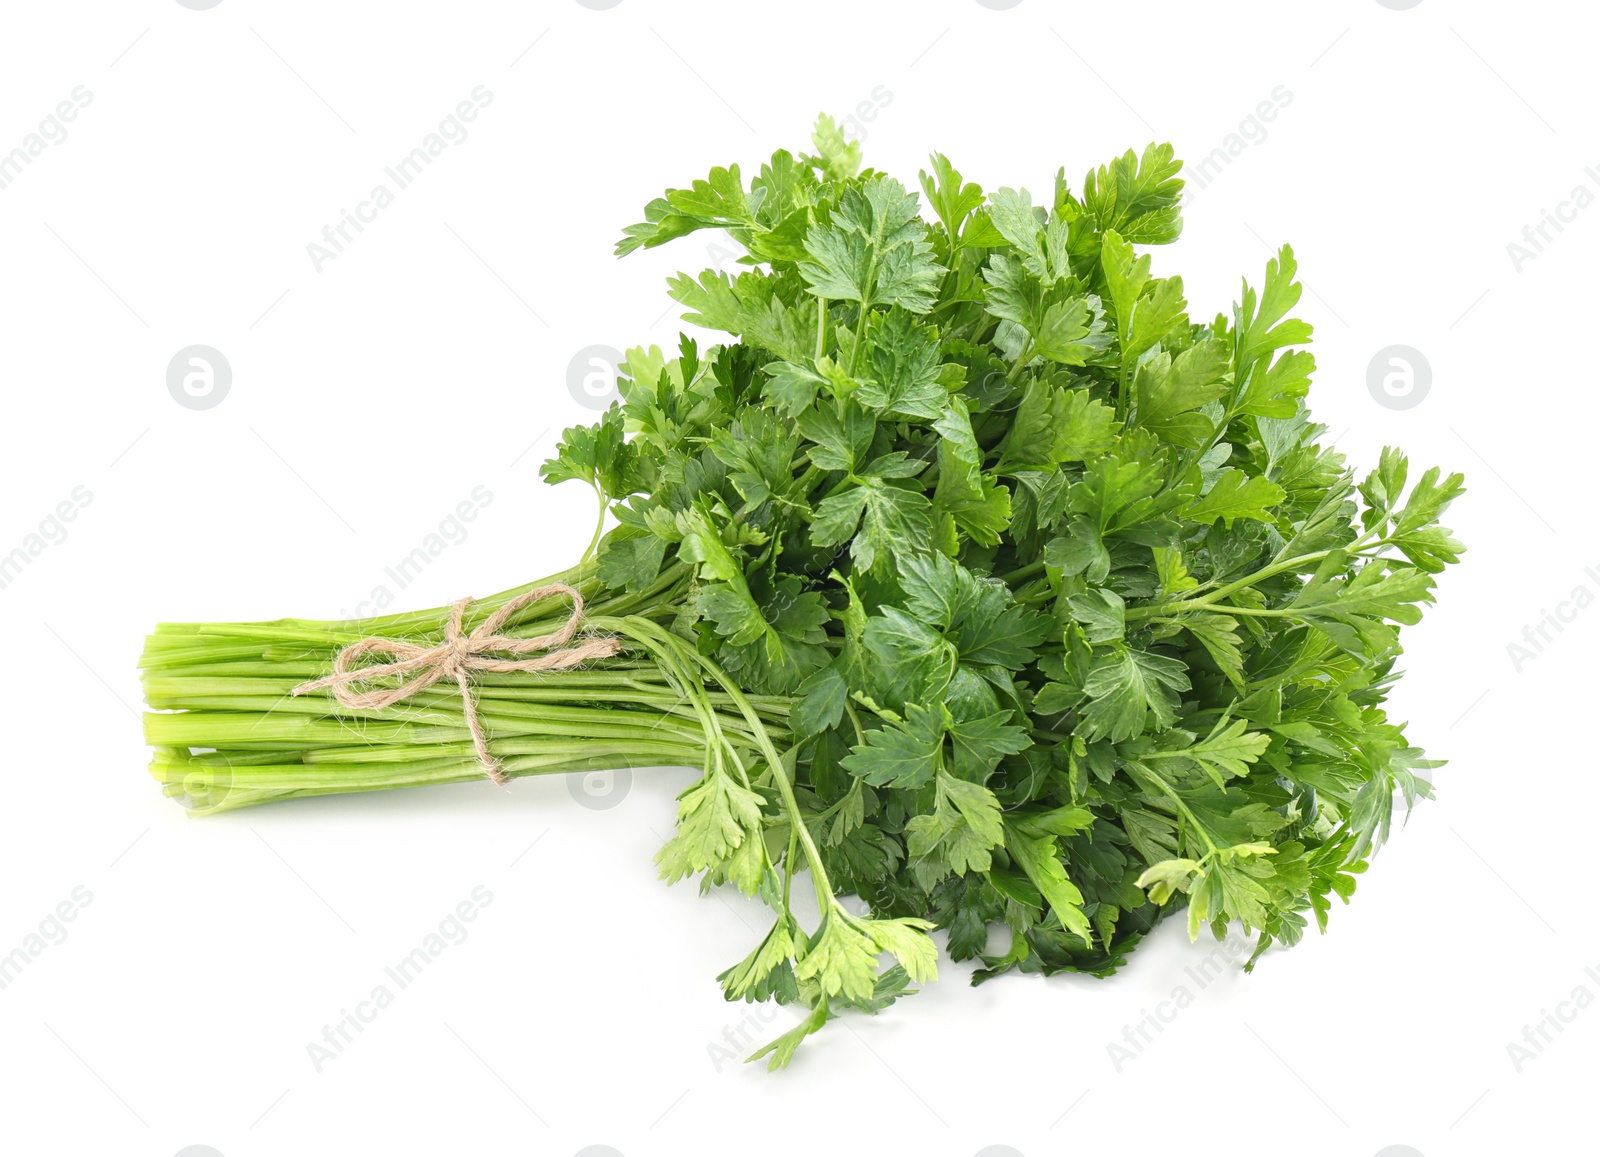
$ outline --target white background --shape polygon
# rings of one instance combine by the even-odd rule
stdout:
[[[0,555],[82,486],[93,499],[0,595],[4,623],[5,793],[0,812],[0,955],[20,945],[79,886],[93,899],[0,995],[0,1149],[33,1154],[169,1155],[201,1143],[228,1157],[365,1153],[628,1154],[900,1150],[951,1155],[1270,1148],[1304,1154],[1573,1152],[1593,1091],[1600,1004],[1584,1008],[1519,1072],[1506,1047],[1581,986],[1600,999],[1600,938],[1592,915],[1596,610],[1585,609],[1519,671],[1507,647],[1581,586],[1600,594],[1593,511],[1593,319],[1600,208],[1585,209],[1518,271],[1506,247],[1581,184],[1600,192],[1591,33],[1563,3],[1278,4],[851,4],[490,2],[442,5],[233,0],[196,12],[170,0],[8,5],[0,32],[0,154],[18,146],[80,84],[93,100],[0,194],[6,445],[0,460]],[[610,246],[649,198],[724,164],[802,147],[818,109],[844,116],[880,87],[892,97],[865,127],[867,161],[910,182],[933,148],[985,186],[1049,184],[1158,138],[1192,161],[1224,143],[1279,85],[1292,101],[1191,203],[1183,241],[1156,254],[1157,273],[1182,272],[1196,317],[1226,308],[1280,242],[1295,243],[1317,336],[1313,412],[1363,470],[1386,442],[1469,477],[1450,522],[1472,549],[1409,642],[1394,713],[1439,758],[1439,794],[1384,851],[1328,934],[1200,989],[1184,971],[1203,953],[1166,925],[1113,980],[1008,978],[973,990],[963,966],[883,1017],[834,1023],[783,1075],[713,1059],[747,1010],[724,1004],[712,977],[747,950],[760,916],[744,902],[657,883],[651,861],[687,772],[641,772],[615,808],[582,807],[563,779],[296,802],[191,822],[146,776],[135,659],[155,621],[346,615],[478,485],[494,496],[469,530],[396,598],[396,610],[494,591],[567,566],[586,543],[593,509],[582,488],[547,489],[535,472],[563,426],[593,419],[565,385],[579,349],[675,338],[663,275],[712,263],[704,236],[617,263]],[[494,898],[438,962],[319,1074],[306,1049],[479,884]],[[469,131],[319,272],[306,250],[480,84],[493,96]],[[186,410],[166,390],[168,360],[194,342],[217,347],[233,366],[232,392],[211,410]],[[1368,361],[1396,342],[1419,349],[1433,368],[1429,396],[1401,411],[1368,393]],[[1182,985],[1195,999],[1120,1072],[1107,1047]]]

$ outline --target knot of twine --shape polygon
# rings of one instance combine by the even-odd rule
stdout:
[[[566,648],[578,631],[583,615],[583,598],[575,588],[559,583],[535,588],[506,603],[469,634],[462,634],[465,612],[474,599],[466,596],[452,605],[443,642],[430,647],[400,639],[366,638],[345,646],[335,658],[331,675],[296,686],[290,694],[298,695],[325,688],[345,707],[368,710],[385,709],[444,679],[454,678],[461,692],[464,715],[479,762],[488,777],[497,784],[508,782],[499,762],[490,752],[468,679],[471,671],[536,672],[570,668],[588,660],[616,655],[621,649],[621,641],[611,637],[590,637]],[[553,595],[564,595],[571,600],[572,612],[566,624],[550,634],[527,638],[505,637],[497,633],[508,619],[531,603]],[[361,690],[358,685],[387,676],[408,675],[416,675],[397,687]],[[355,661],[369,655],[391,656],[391,662],[357,666]],[[543,651],[538,657],[520,660],[489,657],[490,653],[522,654]]]

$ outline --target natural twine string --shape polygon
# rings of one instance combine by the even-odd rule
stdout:
[[[497,759],[491,754],[470,687],[469,671],[536,672],[568,668],[589,660],[616,655],[623,645],[614,637],[589,637],[563,650],[579,629],[583,614],[583,596],[569,585],[557,583],[532,589],[500,607],[469,635],[462,634],[465,611],[474,600],[470,596],[453,603],[443,642],[430,648],[400,639],[366,638],[344,647],[336,656],[331,675],[296,686],[290,694],[299,695],[327,687],[343,706],[371,710],[389,707],[446,678],[454,678],[461,692],[464,715],[479,761],[487,776],[498,785],[508,782]],[[561,628],[547,635],[528,638],[507,637],[496,634],[506,621],[529,604],[553,595],[565,595],[572,603],[571,617]],[[357,685],[381,677],[415,673],[415,677],[397,687],[357,690]],[[547,652],[533,659],[518,660],[487,657],[490,652],[522,654],[534,651]],[[356,660],[372,654],[392,656],[392,662],[356,667]]]

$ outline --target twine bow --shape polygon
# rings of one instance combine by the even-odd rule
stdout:
[[[461,692],[464,716],[480,764],[490,779],[500,785],[508,780],[489,748],[467,677],[471,671],[534,672],[563,669],[594,659],[618,654],[621,642],[613,637],[588,637],[566,648],[577,632],[583,616],[583,598],[575,588],[559,583],[535,588],[506,603],[469,634],[463,635],[464,614],[474,599],[466,596],[452,605],[443,643],[429,647],[400,639],[366,638],[344,647],[335,658],[331,675],[296,686],[290,694],[298,695],[325,688],[345,707],[370,710],[387,708],[446,678],[454,678]],[[503,637],[496,632],[523,607],[554,594],[569,597],[573,610],[567,623],[550,634],[528,638]],[[397,687],[360,690],[357,685],[390,675],[410,675],[416,675]],[[547,652],[531,659],[516,660],[489,657],[490,652],[524,654],[534,651]],[[356,660],[368,655],[388,655],[394,661],[357,667]]]

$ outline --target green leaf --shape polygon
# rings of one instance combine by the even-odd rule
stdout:
[[[1290,418],[1296,413],[1298,402],[1308,392],[1311,375],[1315,368],[1315,357],[1307,351],[1297,350],[1282,354],[1267,367],[1250,374],[1234,408],[1235,413],[1278,419]]]
[[[1176,159],[1171,144],[1150,144],[1139,157],[1131,149],[1107,165],[1091,171],[1084,178],[1082,204],[1100,232],[1115,231],[1131,242],[1142,244],[1165,244],[1176,240],[1181,232],[1182,163]]]
[[[1228,615],[1204,613],[1184,617],[1183,625],[1202,645],[1225,676],[1237,687],[1242,686],[1244,678],[1242,641],[1238,633],[1238,621]]]
[[[827,389],[829,383],[827,378],[810,367],[776,360],[762,368],[771,377],[763,391],[763,396],[778,413],[788,418],[794,418],[810,408],[819,391]]]
[[[1149,254],[1135,257],[1132,246],[1114,230],[1107,230],[1102,239],[1101,266],[1107,285],[1125,366],[1132,366],[1143,351],[1149,348],[1168,332],[1183,314],[1182,284],[1179,279],[1151,280]]]
[[[1201,866],[1194,860],[1178,858],[1164,860],[1149,866],[1135,881],[1135,887],[1149,889],[1151,903],[1165,904],[1175,892],[1188,892],[1193,876]]]
[[[854,1000],[865,1000],[872,997],[877,980],[877,949],[873,941],[839,912],[830,912],[824,923],[821,936],[809,947],[795,969],[795,975],[801,982],[813,982],[825,996],[842,996]]]
[[[1311,341],[1311,325],[1285,316],[1299,300],[1302,286],[1295,279],[1297,267],[1291,246],[1285,245],[1267,265],[1265,284],[1258,301],[1256,292],[1245,283],[1235,312],[1234,345],[1235,380],[1238,399],[1233,411],[1277,418],[1293,417],[1297,399],[1305,394],[1315,360],[1302,350],[1280,356],[1274,364],[1269,359],[1274,350]]]
[[[917,816],[907,824],[906,831],[909,865],[929,885],[949,874],[964,875],[969,872],[987,872],[992,865],[992,850],[1004,842],[1004,831],[999,802],[991,791],[984,786],[941,773],[936,779],[936,801],[933,813]]]
[[[867,462],[877,424],[872,416],[853,403],[847,401],[842,407],[824,406],[807,410],[798,415],[798,429],[805,438],[816,444],[809,449],[810,461],[821,469],[853,473]]]
[[[952,721],[948,726],[953,752],[953,774],[960,780],[981,783],[987,780],[1004,757],[1020,753],[1033,744],[1025,729],[1011,722],[1013,716],[1008,712],[1003,711],[978,718]]]
[[[918,788],[931,781],[942,766],[945,729],[942,708],[931,709],[912,704],[902,722],[889,724],[866,733],[865,742],[856,746],[840,763],[853,774],[876,787]]]
[[[1185,519],[1209,525],[1220,518],[1228,527],[1239,517],[1269,522],[1273,520],[1271,509],[1283,501],[1286,496],[1282,488],[1260,476],[1247,476],[1242,470],[1231,468],[1219,475],[1209,491],[1183,511]]]
[[[951,629],[965,622],[979,607],[989,589],[973,573],[947,557],[939,555],[927,555],[907,559],[901,570],[900,581],[906,597],[906,609],[927,623],[942,630]]]
[[[799,269],[814,295],[830,300],[857,302],[864,306],[898,304],[917,314],[931,311],[944,269],[934,258],[926,238],[927,228],[917,214],[917,200],[897,181],[883,176],[846,189],[827,224],[814,224],[806,237],[806,249],[812,260],[800,263]]]
[[[1090,461],[1103,453],[1113,445],[1117,423],[1114,410],[1090,396],[1088,390],[1062,390],[1037,379],[1030,383],[1018,408],[1011,429],[1003,443],[999,471],[1005,474],[1031,469],[1047,469],[1059,463]]]
[[[860,169],[861,159],[861,145],[859,140],[847,140],[830,115],[822,114],[818,117],[812,138],[818,156],[809,159],[821,169],[825,178],[834,181],[844,181],[854,177]]]
[[[866,334],[868,345],[867,365],[871,376],[854,395],[857,401],[887,417],[934,420],[946,411],[947,392],[940,380],[939,349],[933,328],[916,324],[914,315],[897,306],[887,313],[874,316]]]
[[[1050,296],[1048,289],[1037,277],[1030,273],[1020,259],[1008,253],[996,253],[991,256],[983,275],[988,288],[984,298],[987,313],[1030,331],[1041,326]]]
[[[761,797],[717,772],[710,772],[679,795],[676,834],[657,852],[656,859],[662,877],[671,883],[697,872],[726,865],[747,840],[759,840]],[[742,889],[753,894],[758,879],[745,875],[739,881]]]
[[[1090,461],[1079,481],[1072,489],[1069,500],[1070,509],[1087,516],[1102,539],[1110,531],[1137,524],[1155,512],[1150,500],[1163,488],[1163,473],[1160,461],[1134,459],[1126,460],[1116,455],[1108,454]]]
[[[907,483],[867,476],[856,486],[818,503],[811,531],[812,542],[819,547],[837,546],[854,538],[851,547],[851,559],[862,571],[886,575],[895,561],[925,550],[932,534],[931,504],[919,488]]]
[[[714,270],[705,270],[697,279],[681,273],[667,281],[670,295],[690,310],[681,316],[691,324],[735,334],[785,360],[800,363],[812,352],[812,332],[815,326],[815,307],[786,306],[776,295],[771,278],[751,271],[734,278]]]
[[[1183,662],[1134,648],[1118,648],[1096,658],[1084,684],[1084,690],[1091,700],[1082,713],[1087,738],[1119,742],[1133,738],[1143,732],[1148,721],[1161,731],[1175,723],[1174,703],[1170,692],[1188,690],[1190,683]]]
[[[962,176],[943,154],[935,153],[930,156],[933,173],[920,173],[921,184],[928,201],[944,226],[953,247],[962,243],[963,229],[971,214],[984,203],[984,193],[979,186],[971,182],[964,183]]]
[[[831,1015],[827,1001],[822,1001],[798,1025],[782,1034],[747,1058],[747,1063],[770,1056],[768,1071],[777,1071],[787,1067],[798,1048],[805,1038],[821,1029]]]
[[[614,532],[603,541],[598,554],[598,571],[601,581],[614,590],[640,589],[645,587],[658,576],[663,562],[668,543],[655,535],[647,533],[632,537],[620,537]]]
[[[1083,626],[1085,639],[1091,643],[1102,643],[1122,639],[1125,629],[1125,601],[1113,591],[1103,588],[1090,588],[1082,593],[1068,596],[1067,606],[1073,618]]]
[[[856,924],[868,936],[879,951],[891,954],[904,968],[911,979],[919,984],[933,981],[937,975],[937,947],[927,933],[934,925],[926,920],[911,918],[890,919],[860,920]]]
[[[1072,366],[1082,366],[1099,357],[1110,345],[1110,336],[1106,334],[1104,318],[1095,307],[1095,299],[1087,295],[1080,295],[1049,305],[1033,332],[1035,353],[1057,363]]]
[[[1040,238],[1046,215],[1045,210],[1034,207],[1030,196],[1026,190],[1019,191],[1002,187],[993,194],[988,210],[989,219],[1005,241],[1020,251],[1024,258],[1037,263],[1032,270],[1036,276],[1045,276],[1044,250]]]
[[[1412,536],[1441,517],[1452,501],[1464,492],[1463,475],[1457,473],[1449,475],[1441,484],[1439,480],[1440,469],[1432,466],[1416,483],[1403,509],[1395,520],[1392,533],[1397,539]]]
[[[810,737],[837,726],[841,720],[850,692],[850,685],[843,665],[838,659],[812,673],[799,686],[796,699],[791,709],[791,722],[797,737]]]
[[[974,611],[954,627],[951,636],[963,662],[974,665],[990,665],[1014,671],[1020,670],[1034,660],[1034,649],[1053,633],[1048,617],[1026,607],[1014,604],[1005,589],[986,582]]]
[[[567,480],[579,480],[594,486],[610,499],[624,498],[641,487],[644,481],[635,447],[624,441],[623,417],[620,409],[614,402],[597,425],[590,427],[577,426],[565,430],[556,457],[543,464],[540,472],[548,484],[554,485]]]
[[[1093,934],[1089,921],[1082,908],[1084,898],[1082,892],[1069,878],[1059,858],[1056,839],[1052,836],[1029,837],[1007,824],[1006,846],[1009,853],[1046,900],[1064,928],[1082,939],[1086,945],[1093,942]]]
[[[1190,573],[1186,567],[1182,550],[1168,547],[1152,547],[1155,572],[1159,580],[1162,593],[1168,596],[1180,594],[1195,589],[1199,583]]]
[[[744,190],[738,164],[726,168],[716,167],[712,169],[708,180],[695,180],[689,190],[669,190],[665,198],[679,214],[711,219],[728,224],[755,224]]]
[[[759,944],[745,959],[720,975],[717,980],[722,984],[726,1000],[749,999],[764,986],[775,969],[787,963],[795,952],[795,944],[787,920],[780,918]]]
[[[1312,330],[1308,324],[1297,320],[1285,320],[1286,315],[1298,302],[1301,295],[1301,284],[1296,280],[1297,266],[1291,246],[1285,245],[1267,265],[1264,286],[1258,302],[1256,293],[1245,284],[1237,311],[1239,319],[1236,336],[1236,360],[1241,369],[1258,361],[1273,350],[1310,341]]]
[[[1049,540],[1042,553],[1043,561],[1049,566],[1057,568],[1066,576],[1083,574],[1090,583],[1103,583],[1109,575],[1110,555],[1095,526],[1083,519],[1076,519],[1069,528],[1069,536]]]
[[[1225,788],[1227,779],[1248,775],[1251,767],[1265,752],[1272,742],[1268,734],[1248,731],[1248,721],[1240,720],[1220,720],[1211,733],[1203,739],[1182,748],[1146,754],[1145,760],[1175,758],[1192,761],[1214,781],[1219,788]]]
[[[1215,429],[1213,420],[1198,410],[1226,394],[1228,388],[1224,379],[1230,368],[1230,353],[1223,342],[1207,338],[1173,358],[1163,351],[1141,363],[1136,375],[1137,423],[1171,443],[1189,448],[1198,448],[1207,444]]]

